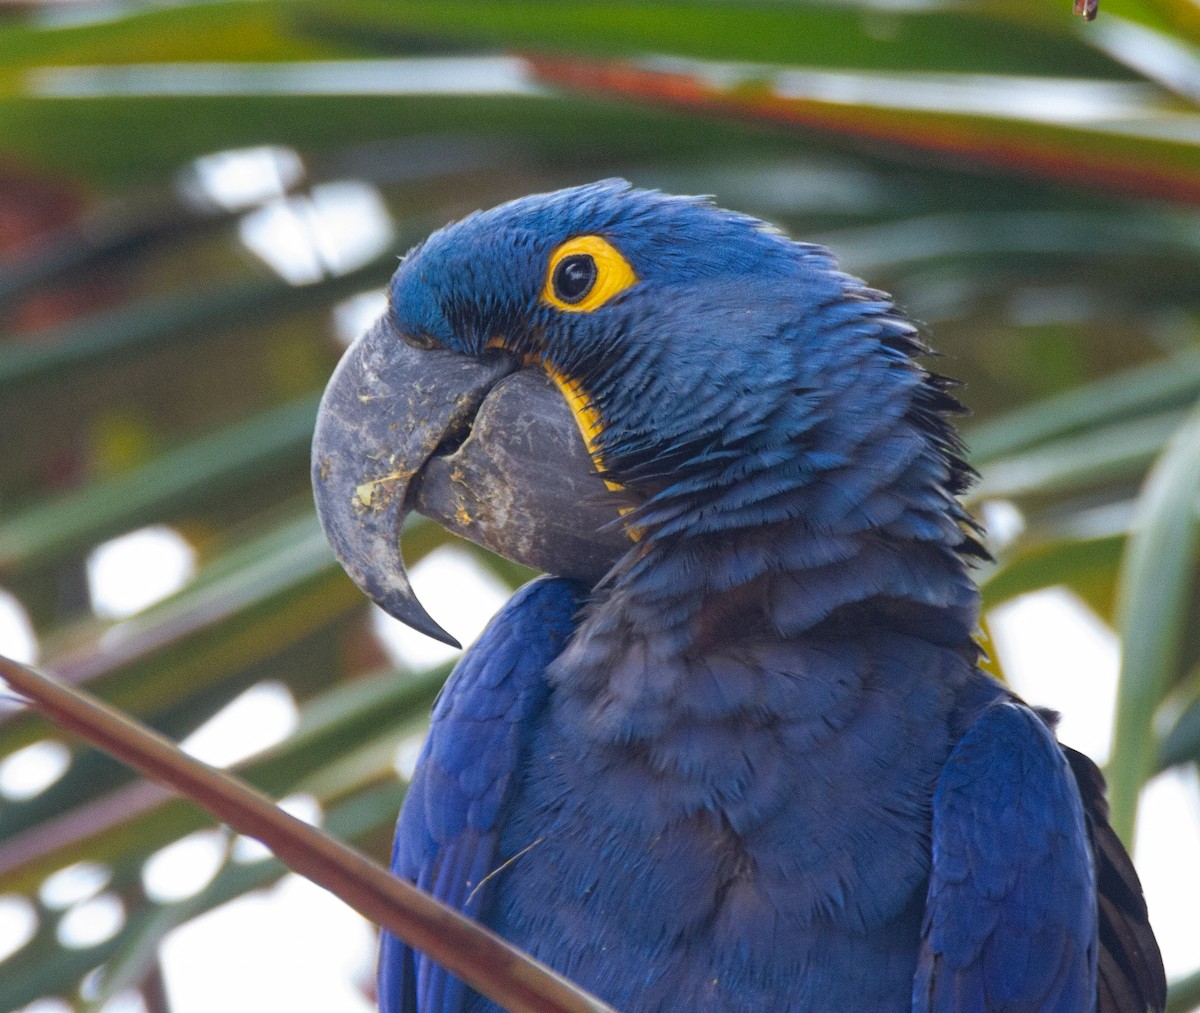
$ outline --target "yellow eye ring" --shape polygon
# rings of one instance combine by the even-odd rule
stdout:
[[[616,247],[599,235],[576,236],[559,245],[551,254],[542,291],[543,301],[565,312],[591,312],[608,302],[612,297],[640,281],[632,267]]]

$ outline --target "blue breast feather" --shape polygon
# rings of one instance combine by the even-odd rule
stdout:
[[[538,580],[517,593],[458,664],[439,697],[428,736],[399,819],[392,857],[392,871],[466,914],[478,917],[487,894],[482,879],[499,864],[496,843],[505,806],[521,763],[533,718],[543,708],[548,691],[543,673],[571,631],[581,602],[581,589],[562,580]],[[462,1009],[467,988],[427,959],[384,932],[379,967],[379,996],[382,1013],[413,1013],[418,1010],[447,1011]]]
[[[892,1010],[913,1010],[1087,1010],[1094,974],[1094,920],[1093,871],[1081,831],[1083,814],[1067,765],[1042,720],[994,685],[957,675],[947,653],[925,646],[927,662],[951,667],[928,686],[963,685],[960,702],[978,716],[969,719],[944,690],[910,708],[918,716],[905,731],[888,730],[896,713],[870,675],[837,669],[835,644],[805,661],[843,687],[842,696],[815,677],[796,690],[790,734],[796,771],[770,764],[771,742],[743,726],[680,734],[677,748],[631,761],[579,741],[569,707],[556,706],[546,672],[572,630],[583,593],[564,581],[542,579],[516,595],[459,665],[444,692],[397,833],[393,870],[490,925],[623,1009]],[[496,1009],[422,956],[386,936],[381,959],[380,995],[384,1013],[438,1013]],[[891,772],[878,764],[881,754],[896,756],[896,736],[939,741],[970,723],[954,750],[913,750],[914,760]],[[920,792],[895,791],[918,769],[933,788],[932,851]],[[824,736],[798,713],[806,707],[823,713]],[[930,736],[929,713],[943,713],[945,735]],[[874,707],[851,706],[866,685]],[[897,689],[893,704],[917,688],[915,679]],[[812,812],[824,813],[822,828],[803,825]]]

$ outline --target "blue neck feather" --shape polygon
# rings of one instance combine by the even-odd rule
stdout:
[[[605,435],[620,478],[647,498],[629,518],[643,535],[595,592],[577,634],[556,665],[563,691],[576,700],[582,724],[601,737],[650,739],[699,706],[718,721],[770,695],[767,685],[790,648],[802,645],[853,645],[866,632],[916,638],[975,662],[978,594],[967,572],[968,558],[984,554],[957,496],[973,477],[946,416],[959,409],[944,380],[922,369],[913,358],[925,351],[914,328],[880,295],[836,274],[844,297],[814,321],[804,321],[805,387],[781,398],[739,398],[735,385],[722,405],[719,393],[704,401],[706,428],[680,433],[671,461],[663,463],[662,410],[657,410],[657,458],[638,458],[635,422],[622,433]],[[767,347],[758,375],[797,375],[787,360],[797,349],[786,341]],[[705,364],[715,392],[722,389],[720,356]],[[719,689],[697,693],[697,681],[706,672],[721,681]]]

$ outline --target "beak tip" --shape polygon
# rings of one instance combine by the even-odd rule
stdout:
[[[407,626],[443,644],[456,650],[462,650],[462,645],[457,639],[445,631],[439,626],[431,621],[428,625],[419,625],[406,621]]]
[[[443,631],[442,636],[437,638],[441,642],[454,649],[458,650],[462,650],[462,645],[457,639]]]
[[[398,587],[394,586],[384,593],[376,594],[368,593],[385,612],[411,629],[457,650],[461,650],[462,646],[459,641],[447,632],[431,617],[408,587],[404,586]],[[404,584],[408,584],[405,577]]]

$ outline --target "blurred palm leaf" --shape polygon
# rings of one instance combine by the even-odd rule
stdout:
[[[825,244],[930,325],[977,413],[967,433],[983,476],[975,501],[1014,505],[1023,523],[982,578],[989,608],[1036,589],[1066,584],[1123,634],[1126,661],[1111,774],[1118,825],[1130,834],[1140,785],[1155,770],[1200,759],[1200,635],[1185,618],[1196,614],[1195,480],[1186,451],[1200,389],[1196,320],[1200,304],[1200,19],[1187,2],[1108,0],[1092,26],[1071,18],[1065,4],[971,7],[674,2],[635,4],[260,0],[126,9],[106,19],[101,5],[13,7],[0,22],[0,413],[0,583],[24,605],[43,645],[44,664],[180,738],[264,680],[285,685],[300,707],[297,730],[243,769],[271,793],[315,795],[328,826],[383,858],[401,791],[390,761],[398,743],[419,728],[441,670],[378,674],[384,661],[359,596],[335,567],[308,508],[306,448],[316,397],[338,354],[329,312],[357,293],[379,290],[403,248],[452,216],[523,193],[620,173],[638,184],[705,193]],[[111,975],[91,1001],[151,976],[156,942],[173,926],[282,874],[276,862],[229,863],[199,895],[175,904],[148,901],[139,874],[153,851],[204,826],[202,818],[91,751],[73,746],[65,773],[44,791],[0,808],[0,893],[30,898],[38,923],[32,939],[0,964],[0,1009],[54,994],[79,1004],[79,980],[102,963]],[[171,524],[194,546],[199,568],[188,587],[133,619],[105,619],[90,608],[84,560],[96,544],[150,523]],[[77,861],[103,862],[129,916],[110,939],[73,950],[55,936],[63,915],[36,894],[51,872]],[[347,181],[376,196],[387,226],[374,249],[353,255],[330,248],[319,222]],[[255,229],[291,227],[311,262],[273,269],[253,255]],[[0,759],[59,736],[35,717],[18,711],[0,721]],[[221,190],[221,165],[258,165],[257,191]],[[425,525],[409,554],[431,552],[446,536]],[[524,573],[488,558],[481,563],[512,586]],[[1178,991],[1177,1006],[1194,1001],[1194,982]],[[1173,558],[1169,582],[1153,559]]]

